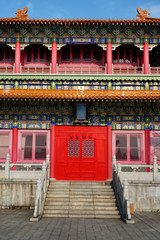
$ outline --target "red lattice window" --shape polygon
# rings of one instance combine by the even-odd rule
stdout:
[[[68,157],[80,157],[80,141],[77,141],[72,140],[68,141]]]
[[[94,141],[82,141],[82,157],[91,158],[95,157],[94,156]]]

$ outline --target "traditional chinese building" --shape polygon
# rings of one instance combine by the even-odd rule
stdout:
[[[112,180],[112,156],[116,155],[117,162],[123,163],[152,164],[154,153],[160,162],[160,43],[160,19],[148,17],[148,11],[142,11],[138,8],[137,20],[85,19],[29,19],[27,13],[27,7],[22,10],[18,10],[15,18],[0,18],[0,162],[4,161],[8,152],[12,162],[40,163],[46,160],[46,155],[50,153],[50,177],[59,180]]]

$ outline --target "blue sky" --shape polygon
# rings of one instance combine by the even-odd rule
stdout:
[[[139,5],[143,9],[147,9],[150,13],[150,17],[155,17],[160,18],[160,0],[101,0],[82,0],[78,1],[74,0],[67,0],[69,1],[63,0],[32,0],[7,0],[5,1],[1,0],[0,17],[14,17],[16,12],[18,8],[22,10],[24,6],[28,6],[28,16],[31,18],[88,18],[100,18],[107,19],[112,18],[119,19],[124,18],[122,19],[136,18],[137,12],[136,10]]]

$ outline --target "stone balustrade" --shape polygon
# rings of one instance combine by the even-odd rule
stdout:
[[[154,156],[152,165],[140,164],[116,164],[116,158],[117,157],[113,156],[113,183],[120,212],[122,217],[129,220],[131,217],[130,210],[132,205],[132,211],[156,211],[160,209],[160,201],[159,203],[160,195],[160,165],[157,164],[157,158],[158,157]]]

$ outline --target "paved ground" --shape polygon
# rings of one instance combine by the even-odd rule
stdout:
[[[39,222],[29,222],[29,220],[32,215],[32,210],[18,210],[0,210],[0,240],[109,240],[133,240],[149,240],[147,239],[156,240],[160,240],[160,213],[138,213],[134,215],[135,224],[126,224],[120,220],[88,219],[80,219],[58,218],[44,218]]]

